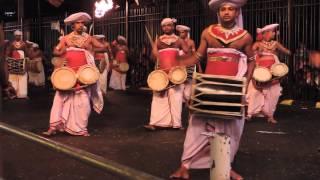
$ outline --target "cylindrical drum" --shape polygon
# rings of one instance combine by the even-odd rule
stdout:
[[[159,50],[159,63],[160,69],[165,70],[167,73],[173,67],[178,66],[179,64],[177,60],[177,58],[179,50],[174,48],[165,48],[167,49],[163,49]]]
[[[269,69],[264,67],[256,67],[254,70],[253,75],[253,79],[254,79],[258,82],[262,83],[270,81],[272,77],[272,75]]]
[[[276,63],[272,65],[271,68],[271,72],[273,76],[277,77],[281,77],[285,76],[288,72],[289,70],[287,65],[283,63]]]
[[[126,73],[129,69],[129,64],[125,62],[121,62],[119,65],[119,69],[122,73]]]
[[[8,65],[8,72],[11,74],[24,74],[26,72],[25,63],[26,59],[22,58],[24,59],[16,59],[8,57],[6,60]]]
[[[63,67],[55,69],[51,76],[51,81],[54,87],[59,90],[71,90],[75,85],[77,81],[76,74],[74,70],[70,68],[66,67]]]
[[[40,73],[42,69],[42,64],[41,59],[35,59],[33,60],[27,60],[26,65],[27,72],[28,71],[35,73]]]
[[[147,82],[149,87],[153,90],[156,91],[161,91],[165,89],[168,86],[169,82],[168,76],[165,71],[159,70],[153,70],[148,76]]]
[[[187,78],[187,72],[185,67],[177,66],[172,68],[171,68],[168,75],[170,82],[172,82],[174,84],[182,84]]]
[[[89,65],[84,65],[79,68],[77,72],[78,81],[83,84],[86,85],[90,85],[96,83],[98,80],[100,75],[99,71],[95,66]]]

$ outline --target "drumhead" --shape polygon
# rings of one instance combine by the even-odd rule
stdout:
[[[75,85],[77,80],[76,77],[76,73],[70,68],[66,67],[63,67],[55,69],[51,76],[51,81],[54,87],[59,90],[68,90],[72,89]]]
[[[266,82],[271,80],[272,76],[272,75],[269,69],[264,67],[257,67],[254,69],[253,76],[253,77],[256,81],[261,82]]]
[[[273,76],[280,77],[285,76],[288,72],[289,70],[287,65],[283,63],[275,63],[277,64],[273,64],[271,68],[271,72]]]
[[[152,71],[148,76],[147,82],[149,87],[153,90],[155,91],[159,91],[163,90],[168,86],[169,82],[167,74],[164,71],[160,70],[154,70],[156,71]]]
[[[123,62],[119,64],[119,70],[122,72],[127,72],[129,69],[129,64],[124,62]]]
[[[185,67],[181,67],[177,66],[172,68],[171,69],[169,73],[169,80],[174,84],[182,84],[187,78],[187,72]]]
[[[85,66],[81,66],[77,72],[77,74],[79,82],[85,85],[90,85],[96,83],[98,80],[100,75],[99,71],[95,66],[89,65],[83,65]]]

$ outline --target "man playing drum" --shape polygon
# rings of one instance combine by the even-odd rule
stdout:
[[[110,64],[109,59],[112,60],[113,58],[110,45],[105,39],[105,35],[94,35],[94,39],[95,38],[101,43],[108,47],[107,50],[108,51],[103,51],[95,50],[95,59],[97,67],[98,67],[101,74],[100,75],[99,81],[101,89],[102,92],[105,97],[107,92],[108,79],[108,75],[110,67]]]
[[[5,51],[7,44],[4,40],[4,35],[2,23],[0,25],[0,87],[1,85],[0,91],[1,89],[4,93],[3,95],[11,99],[15,98],[16,94],[15,90],[14,89],[8,79],[9,75],[7,61],[5,61]],[[1,96],[0,98],[1,100]]]
[[[41,50],[40,49],[38,44],[33,42],[32,43],[28,51],[29,57],[30,58],[28,66],[29,83],[33,84],[36,86],[44,86],[45,84],[45,76],[43,62],[43,55]]]
[[[9,69],[16,69],[14,70],[18,72],[18,74],[13,72],[9,70],[9,80],[14,88],[17,94],[17,98],[28,98],[27,93],[28,95],[28,76],[26,72],[24,58],[28,57],[27,56],[27,53],[26,44],[22,39],[22,33],[19,29],[14,32],[15,39],[14,41],[10,43],[6,50],[6,57],[12,58],[10,62],[8,62]]]
[[[248,113],[247,117],[249,121],[254,115],[261,113],[267,117],[268,122],[273,123],[278,123],[274,118],[274,112],[275,112],[279,97],[280,97],[282,88],[281,88],[279,80],[272,80],[260,87],[257,84],[253,77],[253,79],[249,84],[247,93],[248,109]],[[261,34],[263,38],[261,41],[256,42],[253,46],[253,50],[256,55],[256,66],[271,69],[272,65],[276,63],[280,63],[278,57],[278,53],[279,51],[288,55],[290,55],[290,51],[284,47],[278,42],[274,40],[276,34],[275,29],[280,25],[276,24],[270,24],[261,29],[257,28],[257,33]]]
[[[151,106],[151,112],[149,125],[144,125],[145,129],[154,130],[158,127],[171,127],[177,129],[183,129],[181,121],[182,104],[183,94],[183,87],[180,85],[176,85],[166,90],[159,92],[154,92],[152,101]],[[152,50],[154,57],[158,60],[159,68],[167,72],[172,68],[179,65],[179,63],[177,59],[179,51],[181,49],[186,53],[188,49],[184,41],[174,34],[174,27],[175,19],[164,18],[161,23],[162,30],[164,34],[157,39],[156,40]]]
[[[186,53],[183,52],[185,51],[180,50],[180,56],[182,56],[187,55],[185,56],[191,55],[196,51],[195,44],[195,43],[190,37],[190,29],[188,26],[182,25],[178,25],[177,24],[176,29],[179,33],[179,37],[183,40],[184,40],[188,47],[188,52]],[[188,79],[184,84],[183,92],[184,98],[186,102],[190,99],[191,91],[191,89],[192,75],[195,69],[194,70],[194,66],[192,67],[188,67],[187,70],[188,75]],[[203,72],[202,71],[200,63],[197,63],[197,67],[199,72]]]
[[[88,120],[91,110],[90,104],[92,104],[94,110],[98,113],[102,112],[103,104],[103,100],[101,90],[97,83],[89,86],[82,86],[78,84],[72,89],[68,91],[61,91],[57,90],[54,99],[51,111],[50,120],[50,125],[49,130],[43,133],[46,135],[51,135],[56,134],[57,131],[64,131],[72,135],[89,136],[87,128]],[[88,34],[83,32],[83,28],[84,24],[91,21],[91,17],[86,13],[80,12],[71,15],[64,20],[67,25],[71,24],[73,31],[62,38],[56,47],[53,52],[55,56],[63,56],[66,62],[66,66],[73,69],[75,72],[82,67],[89,65],[95,67],[94,56],[89,52],[92,52],[92,47],[106,49],[106,46],[100,43],[94,38],[93,38]],[[56,64],[62,64],[61,62]]]
[[[125,37],[119,35],[116,40],[112,42],[114,57],[115,57],[112,62],[112,71],[110,79],[110,86],[112,89],[119,90],[126,90],[126,77],[127,69],[122,69],[121,66],[123,64],[127,64],[128,66],[128,55],[129,51],[127,45],[127,41]]]
[[[208,5],[213,9],[217,10],[218,19],[220,23],[211,25],[202,32],[200,46],[194,55],[189,58],[185,59],[181,62],[186,65],[191,65],[196,63],[205,56],[207,57],[207,65],[205,70],[205,74],[231,76],[229,77],[241,78],[246,74],[247,78],[250,80],[254,64],[252,48],[252,37],[246,30],[242,29],[242,17],[240,7],[246,3],[246,0],[211,0]],[[209,137],[200,134],[204,132],[223,133],[230,137],[231,141],[230,147],[231,149],[230,158],[232,163],[238,149],[244,125],[244,118],[239,118],[224,120],[214,118],[209,115],[207,116],[201,116],[191,115],[185,139],[181,165],[179,169],[170,176],[170,178],[176,178],[189,179],[189,169],[209,168],[211,167]],[[244,179],[237,173],[231,169],[230,176],[233,179]]]

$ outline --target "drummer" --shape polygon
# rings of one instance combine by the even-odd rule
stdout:
[[[183,89],[181,85],[177,85],[161,92],[154,92],[151,105],[151,111],[150,120],[149,124],[144,126],[147,129],[152,130],[156,130],[157,127],[162,127],[178,129],[183,129],[181,121],[182,103],[183,93]],[[164,18],[161,23],[162,30],[164,34],[159,37],[155,42],[155,44],[153,47],[153,53],[154,57],[159,60],[159,68],[168,71],[173,67],[179,65],[177,58],[179,50],[183,49],[186,54],[188,52],[188,48],[184,41],[174,34],[174,24],[177,20],[170,18]],[[173,57],[167,56],[173,53],[177,54]],[[159,55],[161,51],[161,56]],[[164,53],[168,53],[167,55]]]
[[[113,53],[115,58],[113,60],[111,64],[112,70],[110,80],[110,87],[115,90],[126,90],[126,78],[127,74],[119,69],[119,64],[122,63],[128,63],[128,55],[129,51],[127,45],[127,39],[124,37],[120,35],[119,35],[116,40],[115,39],[112,43],[112,47]]]
[[[87,131],[88,120],[91,110],[90,104],[92,104],[94,110],[98,113],[102,112],[103,104],[103,100],[101,91],[97,84],[89,86],[84,86],[76,85],[73,90],[67,91],[56,91],[51,111],[49,130],[43,133],[45,135],[53,135],[60,131],[64,131],[72,135],[89,136],[88,129]],[[91,17],[86,13],[80,12],[68,16],[64,21],[66,25],[71,25],[73,31],[62,38],[54,50],[53,54],[56,56],[63,56],[66,60],[66,66],[77,71],[81,66],[89,64],[95,67],[94,58],[91,53],[92,51],[92,47],[103,48],[107,48],[106,46],[100,43],[94,38],[93,38],[88,34],[83,32],[83,25],[91,21]],[[56,64],[62,64],[61,62]]]
[[[111,48],[109,43],[105,40],[105,35],[101,34],[99,35],[94,35],[94,39],[95,37],[100,43],[104,44],[108,47],[107,50],[108,51],[103,51],[95,50],[95,58],[96,64],[99,69],[100,73],[99,83],[100,83],[101,90],[104,96],[106,96],[107,90],[108,79],[108,75],[110,67],[110,61],[108,61],[113,59],[113,56],[111,52]]]
[[[39,72],[32,72],[32,70],[28,70],[29,80],[28,78],[29,83],[33,84],[36,86],[44,86],[45,84],[45,76],[43,64],[43,54],[39,47],[40,46],[36,43],[32,42],[31,46],[28,51],[29,55],[30,61],[36,62],[40,64],[41,65],[37,66],[41,68],[36,70],[39,70]]]
[[[242,29],[242,23],[241,6],[245,4],[247,0],[210,0],[209,5],[212,9],[216,10],[220,24],[215,24],[211,25],[202,31],[200,46],[194,54],[189,58],[184,58],[181,62],[186,65],[191,65],[200,61],[203,57],[207,57],[207,64],[204,74],[215,75],[229,76],[237,78],[241,78],[246,75],[248,80],[250,80],[254,64],[252,48],[252,37],[246,30]],[[230,119],[226,121],[209,116],[205,117],[204,116],[190,115],[189,124],[186,134],[181,162],[181,166],[169,177],[171,178],[190,179],[189,169],[198,169],[209,168],[215,165],[211,165],[209,138],[201,134],[204,132],[223,133],[230,137],[231,141],[230,148],[230,156],[231,162],[233,161],[239,146],[240,141],[244,125],[244,119],[240,118]],[[230,175],[231,179],[239,180],[243,178],[231,168]]]
[[[26,43],[23,41],[22,36],[22,31],[18,30],[17,29],[14,33],[15,40],[9,44],[6,50],[6,57],[9,57],[15,59],[15,61],[21,61],[28,56],[27,53]],[[9,80],[14,88],[17,94],[17,98],[21,98],[26,99],[28,98],[28,76],[26,71],[25,73],[25,67],[21,66],[12,68],[20,68],[23,74],[14,74],[9,72]],[[8,66],[15,66],[15,64],[8,64]],[[19,62],[15,63],[18,64],[18,63]]]
[[[196,50],[195,46],[195,42],[190,37],[190,29],[188,26],[182,25],[177,25],[176,28],[179,34],[179,37],[183,40],[184,40],[188,47],[188,52],[186,53],[182,50],[179,51],[180,54],[178,55],[183,56],[189,56],[193,54]],[[184,84],[183,93],[184,101],[186,102],[190,99],[191,91],[192,75],[195,70],[195,66],[187,67],[188,79]],[[202,69],[200,63],[197,63],[197,68],[200,73],[202,73]]]
[[[4,97],[11,99],[15,98],[16,97],[16,93],[14,89],[8,79],[9,75],[7,61],[6,62],[4,58],[5,54],[5,50],[8,42],[7,43],[4,39],[3,25],[1,23],[0,25],[0,85],[2,88],[4,92]],[[0,89],[1,91],[1,87]],[[1,96],[0,98],[1,100]]]
[[[267,83],[261,87],[257,86],[256,81],[252,79],[252,80],[249,84],[247,94],[248,107],[248,111],[247,120],[251,120],[252,116],[259,114],[264,115],[269,123],[278,123],[274,118],[274,114],[282,89],[279,80],[273,80]],[[280,63],[278,57],[278,53],[281,52],[288,55],[292,53],[277,41],[275,39],[276,33],[276,29],[280,24],[271,24],[261,28],[263,29],[258,28],[257,32],[263,39],[254,43],[253,50],[256,55],[256,66],[261,66],[270,69],[272,65],[276,63]]]

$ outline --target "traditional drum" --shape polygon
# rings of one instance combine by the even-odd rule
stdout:
[[[147,82],[149,87],[153,90],[156,91],[161,91],[165,89],[168,86],[169,82],[168,75],[162,70],[153,70],[148,76]]]
[[[27,60],[26,63],[26,70],[34,73],[40,73],[43,68],[41,59],[36,59],[32,60]]]
[[[24,74],[26,71],[25,65],[26,63],[26,59],[16,59],[8,57],[6,60],[7,60],[8,68],[9,73],[14,74]]]
[[[170,82],[172,82],[174,84],[180,84],[184,83],[184,82],[187,78],[187,72],[185,67],[176,66],[176,67],[171,68],[168,75]]]
[[[209,115],[215,117],[223,119],[231,119],[237,117],[243,117],[245,112],[243,100],[245,95],[246,87],[246,79],[244,78],[239,79],[230,76],[214,75],[203,74],[195,72],[193,82],[190,102],[189,107],[193,114],[205,115]]]
[[[55,69],[51,76],[51,81],[54,87],[59,90],[71,90],[75,85],[77,81],[76,74],[74,70],[68,67],[63,67]]]
[[[100,75],[99,71],[95,66],[89,65],[84,65],[80,67],[77,72],[78,81],[82,84],[86,85],[90,85],[96,83],[98,80]]]
[[[125,62],[121,62],[119,65],[119,67],[118,67],[120,72],[125,73],[129,70],[129,64]]]
[[[268,82],[272,79],[272,75],[269,69],[264,67],[259,66],[254,69],[253,75],[253,79],[257,81],[259,83],[264,83]]]
[[[271,66],[271,71],[272,75],[279,78],[285,76],[288,72],[289,70],[287,65],[283,63],[276,63]]]
[[[167,49],[163,49],[159,50],[159,68],[167,72],[173,67],[178,66],[179,64],[177,60],[177,55],[178,57],[179,50],[175,48],[165,48]]]

